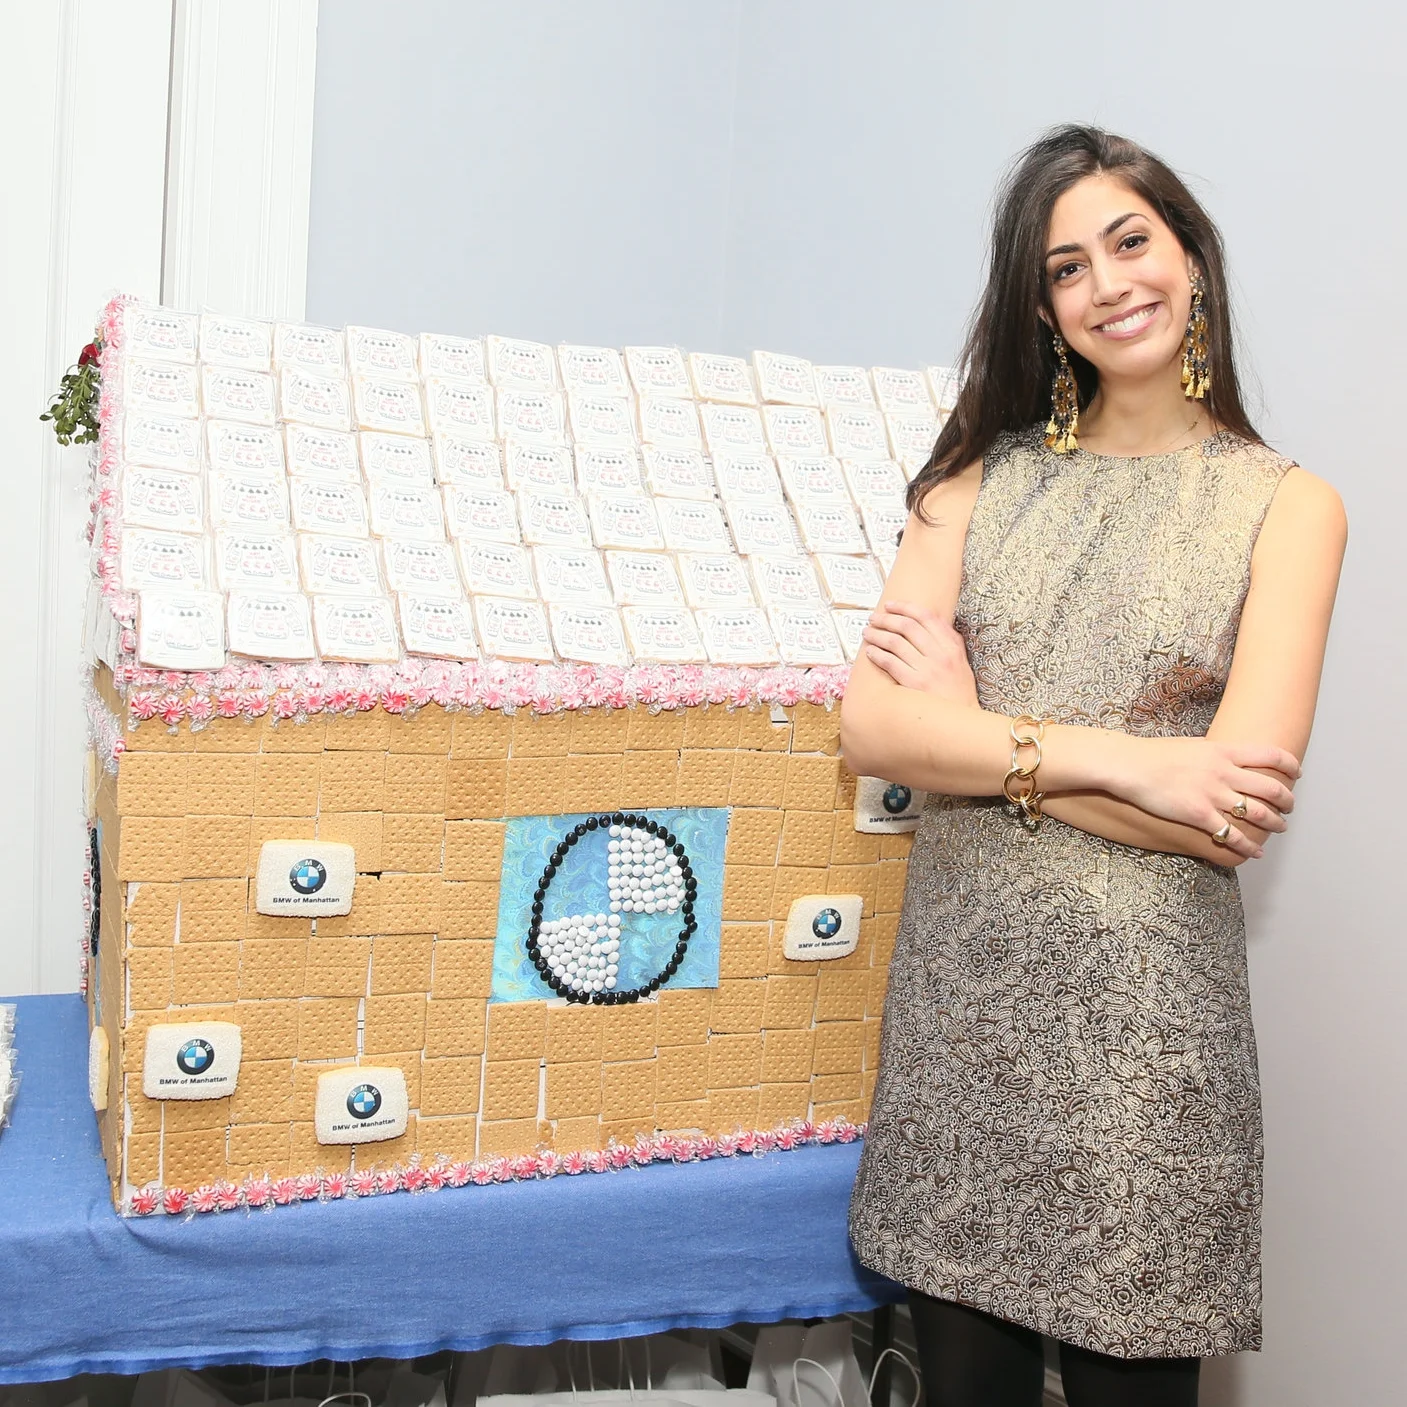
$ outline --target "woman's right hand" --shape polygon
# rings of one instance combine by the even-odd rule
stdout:
[[[1226,822],[1232,823],[1225,846],[1244,856],[1258,859],[1264,852],[1257,839],[1245,834],[1231,813],[1243,795],[1247,803],[1245,823],[1264,832],[1283,832],[1287,825],[1285,817],[1293,808],[1294,794],[1280,778],[1255,769],[1270,769],[1294,780],[1302,774],[1298,758],[1277,745],[1221,741],[1202,737],[1128,738],[1132,746],[1122,749],[1107,789],[1153,815],[1213,834]]]

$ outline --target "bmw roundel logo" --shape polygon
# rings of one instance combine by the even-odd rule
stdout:
[[[910,807],[912,800],[912,792],[910,788],[897,783],[890,783],[883,794],[882,804],[886,812],[892,815],[899,815]]]
[[[206,1072],[213,1062],[215,1053],[212,1045],[204,1039],[194,1038],[184,1043],[177,1051],[176,1060],[179,1069],[186,1075],[196,1075]]]
[[[327,874],[324,864],[313,858],[307,858],[299,862],[291,869],[289,877],[291,886],[295,892],[301,895],[311,895],[317,893],[326,882]]]
[[[381,1092],[372,1084],[361,1084],[352,1090],[347,1098],[346,1105],[349,1113],[356,1119],[365,1120],[375,1115],[380,1109],[382,1102]]]
[[[842,919],[840,914],[835,908],[827,908],[820,911],[812,921],[812,930],[817,938],[830,938],[839,933],[842,925]]]

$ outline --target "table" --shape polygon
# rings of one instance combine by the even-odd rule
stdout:
[[[899,1300],[901,1288],[859,1266],[848,1244],[845,1216],[859,1145],[809,1147],[766,1155],[489,1186],[182,1218],[122,1219],[113,1211],[87,1091],[87,1030],[83,1000],[67,995],[18,999],[15,1044],[22,1081],[9,1128],[0,1132],[0,1382],[49,1380],[86,1372],[135,1373],[155,1368],[239,1362],[280,1366],[319,1358],[412,1357],[441,1350],[641,1335],[677,1327],[710,1327],[865,1310]]]

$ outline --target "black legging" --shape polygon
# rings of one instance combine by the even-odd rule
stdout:
[[[969,1307],[910,1291],[909,1298],[927,1407],[1042,1407],[1044,1358],[1041,1336],[1035,1331]],[[1156,1358],[1122,1359],[1061,1343],[1059,1349],[1062,1382],[1069,1407],[1197,1407],[1200,1358]]]

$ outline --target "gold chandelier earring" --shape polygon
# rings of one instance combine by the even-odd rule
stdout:
[[[1077,448],[1076,431],[1079,417],[1078,388],[1066,355],[1066,346],[1059,332],[1052,328],[1053,348],[1058,361],[1058,368],[1052,384],[1051,400],[1052,406],[1051,416],[1046,428],[1045,441],[1047,447],[1060,454],[1068,453]]]
[[[1208,326],[1205,308],[1204,283],[1201,273],[1194,270],[1191,276],[1192,297],[1185,339],[1181,376],[1184,395],[1189,399],[1202,400],[1211,388],[1208,341]]]

